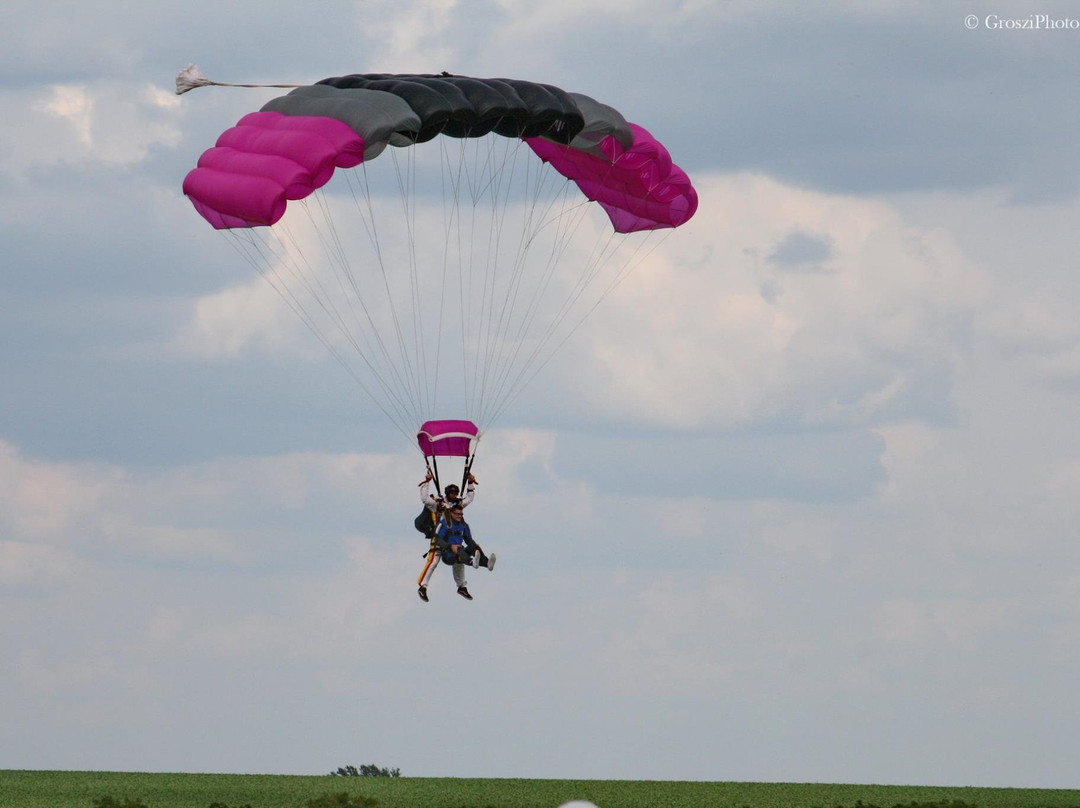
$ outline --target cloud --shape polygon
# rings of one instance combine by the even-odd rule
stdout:
[[[22,678],[22,685],[35,695],[65,693],[73,689],[91,688],[96,687],[110,689],[117,686],[127,690],[146,690],[150,684],[145,668],[127,666],[125,661],[111,655],[105,654],[90,658],[46,661],[38,650],[30,650],[23,654],[18,662]]]
[[[621,421],[672,429],[730,429],[777,421],[812,426],[863,425],[912,416],[937,420],[950,417],[949,393],[955,358],[963,348],[973,311],[986,291],[978,270],[943,232],[914,228],[884,202],[807,192],[761,176],[700,177],[703,203],[699,217],[666,239],[664,253],[635,270],[593,316],[573,355],[564,356],[554,371],[565,378],[559,386],[593,409]],[[806,230],[831,244],[830,273],[790,273],[762,258],[792,233]],[[595,364],[586,372],[583,359]]]
[[[857,499],[870,496],[886,477],[880,461],[884,443],[879,436],[862,428],[781,432],[751,431],[733,434],[662,432],[655,434],[625,430],[603,435],[561,430],[553,465],[562,477],[602,482],[605,490],[634,498],[645,496],[714,500],[771,499],[818,501]]]
[[[205,296],[195,302],[192,318],[172,341],[172,348],[182,355],[208,359],[218,359],[236,357],[252,348],[268,355],[310,356],[314,350],[322,350],[322,346],[304,338],[302,322],[274,287],[257,276],[252,281]]]
[[[998,346],[1003,356],[1019,363],[1031,374],[1048,386],[1073,391],[1080,389],[1080,326],[1073,315],[1073,306],[1069,298],[1062,297],[1057,289],[1041,289],[1021,290],[1011,299],[1001,299],[998,305],[981,313],[979,324],[981,332]]]
[[[10,536],[27,539],[63,534],[82,524],[83,518],[98,508],[110,489],[119,481],[120,471],[92,465],[82,468],[24,459],[14,446],[0,441],[0,515]]]
[[[783,268],[792,269],[799,268],[813,270],[819,268],[820,263],[832,257],[832,245],[828,238],[817,237],[801,232],[795,231],[784,237],[766,258],[768,262]]]
[[[49,587],[69,584],[74,581],[81,572],[85,572],[85,566],[73,555],[60,548],[28,542],[8,541],[0,541],[0,584],[7,586],[31,585],[37,587]]]
[[[925,653],[940,653],[975,644],[980,636],[990,630],[996,632],[1007,631],[1014,607],[1003,601],[977,603],[966,600],[941,601],[887,601],[878,606],[878,630],[884,642],[891,645],[906,645],[922,647]]]
[[[274,461],[221,461],[216,464],[134,475],[125,468],[98,463],[67,463],[28,459],[7,442],[0,445],[0,524],[14,541],[5,551],[7,576],[17,579],[36,576],[35,570],[60,570],[71,553],[87,559],[106,558],[114,554],[137,563],[164,564],[188,561],[197,563],[233,565],[250,563],[261,554],[298,554],[290,550],[286,535],[279,535],[276,547],[246,524],[248,507],[267,511],[261,500],[270,497],[279,513],[297,512],[310,503],[306,493],[308,472],[343,479],[339,485],[346,491],[353,468],[386,462],[375,456],[365,463],[347,458],[284,458]]]
[[[648,580],[636,580],[634,576],[616,579],[612,583],[631,592],[630,604],[641,616],[629,630],[616,630],[599,648],[594,661],[598,667],[610,671],[611,685],[625,696],[641,697],[670,688],[679,691],[702,692],[729,684],[746,661],[734,653],[719,651],[718,645],[699,643],[701,636],[713,635],[718,624],[723,625],[722,633],[732,638],[746,630],[762,613],[759,597],[737,578],[721,574],[704,581],[691,582],[683,575],[664,574]]]
[[[439,72],[436,68],[449,69],[440,65],[452,65],[458,58],[459,43],[447,31],[452,19],[462,13],[457,0],[435,0],[421,3],[378,3],[378,11],[372,14],[365,32],[373,47],[367,59],[368,65],[384,67],[374,68],[369,72],[409,72],[391,66],[407,64],[428,64],[429,68],[425,72]]]
[[[88,147],[92,146],[91,127],[93,105],[84,88],[72,86],[57,86],[52,88],[52,97],[47,101],[43,102],[42,109],[57,116],[68,120],[74,128],[81,144]]]
[[[0,91],[0,100],[10,109],[18,110],[18,114],[7,115],[0,127],[0,134],[7,145],[0,166],[0,174],[25,183],[36,174],[61,167],[80,173],[92,173],[97,168],[121,169],[143,162],[155,147],[174,148],[182,139],[178,103],[153,84],[98,81],[93,83],[59,84],[38,88]]]
[[[21,85],[75,78],[82,82],[106,76],[127,80],[139,78],[171,87],[172,75],[191,61],[205,61],[207,67],[228,71],[219,80],[281,81],[284,75],[310,70],[310,54],[342,52],[355,38],[366,9],[351,0],[326,0],[319,15],[287,4],[275,6],[271,13],[265,3],[243,0],[218,9],[199,3],[151,8],[131,0],[115,0],[94,6],[72,7],[61,4],[45,7],[26,0],[12,0],[5,9],[10,25],[0,36],[0,64],[5,75]],[[306,72],[297,78],[313,81],[323,76]]]

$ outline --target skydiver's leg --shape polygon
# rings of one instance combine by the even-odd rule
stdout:
[[[495,555],[487,556],[479,545],[471,537],[465,537],[465,544],[467,549],[469,560],[466,562],[477,568],[484,567],[490,570],[493,569],[495,561]]]
[[[459,589],[466,587],[467,583],[465,576],[465,568],[463,564],[458,563],[453,565],[452,568],[453,576],[455,583]]]
[[[440,560],[440,553],[433,547],[426,556],[425,565],[417,582],[420,587],[427,587],[432,575],[439,564]]]

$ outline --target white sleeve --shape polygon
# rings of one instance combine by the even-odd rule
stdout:
[[[430,492],[430,482],[425,482],[421,488],[421,502],[428,510],[435,511],[437,502]]]
[[[471,484],[467,486],[465,494],[461,499],[461,507],[464,508],[471,504],[475,495],[475,486]]]

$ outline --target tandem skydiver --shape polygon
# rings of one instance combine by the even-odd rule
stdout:
[[[463,511],[474,500],[477,481],[472,474],[468,472],[465,495],[461,497],[458,486],[451,484],[446,487],[444,497],[438,498],[429,491],[433,476],[430,471],[421,483],[421,498],[425,509],[415,521],[415,525],[430,541],[429,551],[425,556],[425,565],[418,579],[418,595],[425,603],[429,600],[427,590],[428,584],[440,561],[452,565],[453,575],[458,594],[469,600],[473,599],[467,588],[464,567],[469,565],[475,568],[484,567],[492,571],[495,564],[495,554],[486,555],[473,538],[470,527],[464,520]]]

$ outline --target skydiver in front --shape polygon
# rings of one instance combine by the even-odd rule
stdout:
[[[490,572],[494,568],[496,557],[493,552],[489,557],[473,539],[470,528],[463,518],[463,508],[459,505],[452,505],[446,512],[438,527],[436,535],[436,545],[444,563],[452,564],[454,580],[457,585],[457,593],[469,601],[473,599],[467,588],[464,569],[467,564],[475,568],[486,567]]]

